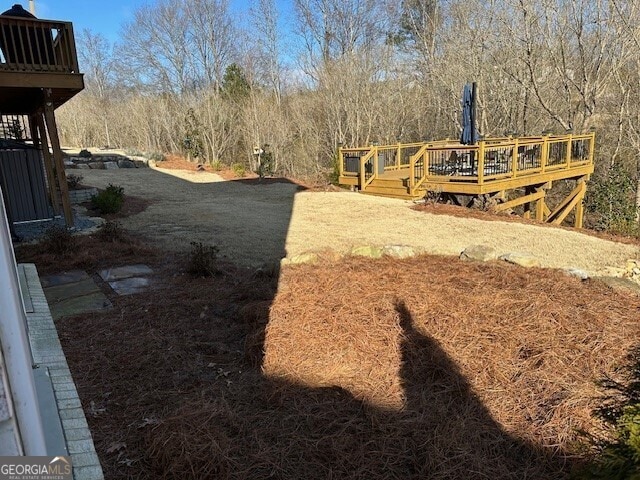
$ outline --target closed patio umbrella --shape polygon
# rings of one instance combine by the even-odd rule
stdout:
[[[478,141],[479,136],[476,126],[476,83],[465,84],[462,96],[462,130],[460,143],[469,145],[474,144]]]

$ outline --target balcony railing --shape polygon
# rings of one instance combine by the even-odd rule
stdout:
[[[508,138],[490,138],[473,145],[463,145],[445,140],[420,144],[404,144],[340,149],[340,177],[358,177],[360,190],[364,190],[377,178],[384,178],[385,172],[406,170],[410,195],[417,195],[418,189],[425,183],[447,183],[458,182],[466,184],[473,183],[480,185],[497,180],[514,179],[522,176],[548,173],[560,170],[570,170],[593,165],[595,133],[577,135],[572,134],[552,136]]]
[[[0,72],[5,71],[27,73],[41,72],[52,73],[79,73],[78,63],[72,24],[68,22],[64,22],[45,20],[36,20],[14,17],[0,16]]]

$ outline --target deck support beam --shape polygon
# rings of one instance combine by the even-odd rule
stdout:
[[[548,216],[547,221],[549,223],[560,225],[574,208],[576,209],[575,220],[575,226],[580,229],[582,225],[583,207],[582,205],[586,191],[586,176],[579,179],[577,185],[574,189]]]
[[[60,215],[60,201],[57,189],[57,181],[55,176],[53,163],[46,137],[46,132],[43,118],[41,114],[34,114],[29,117],[30,128],[32,135],[32,139],[34,146],[42,151],[43,159],[47,181],[50,200],[55,214]]]
[[[73,227],[74,223],[64,165],[63,155],[60,144],[54,111],[54,106],[51,97],[51,89],[45,89],[44,115],[44,119],[50,142],[53,153],[53,161],[55,168],[55,174],[60,192],[65,219],[67,227]],[[43,135],[43,151],[49,148],[45,141],[45,137]]]
[[[525,212],[527,206],[531,204],[529,203],[544,198],[545,194],[545,190],[540,190],[532,193],[527,194],[523,196],[500,204],[495,207],[495,212],[501,212],[512,208],[518,206],[525,204]]]

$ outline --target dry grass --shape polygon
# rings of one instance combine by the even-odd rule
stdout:
[[[130,297],[112,297],[115,309],[91,317],[67,318],[58,322],[59,332],[108,478],[324,479],[451,478],[566,478],[585,455],[575,444],[578,429],[594,430],[590,412],[596,403],[595,380],[613,369],[639,334],[640,299],[546,270],[526,270],[505,265],[466,263],[442,257],[422,257],[406,261],[351,259],[339,263],[285,268],[274,300],[276,282],[266,273],[224,265],[224,274],[207,280],[184,276],[179,264],[159,268],[161,289]]]
[[[443,215],[461,218],[473,218],[486,221],[508,222],[532,225],[545,228],[549,228],[562,229],[568,231],[578,231],[583,234],[610,241],[629,245],[640,246],[640,238],[635,236],[628,236],[590,229],[590,228],[577,229],[567,226],[561,226],[553,224],[542,223],[532,219],[527,219],[515,214],[501,213],[497,213],[448,204],[427,203],[414,205],[412,209],[418,211],[438,215]]]

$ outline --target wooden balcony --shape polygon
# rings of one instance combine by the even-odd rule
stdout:
[[[45,88],[50,90],[50,99],[56,109],[84,88],[83,77],[79,70],[72,24],[67,22],[0,16],[0,114],[27,114],[32,113],[43,105]]]

